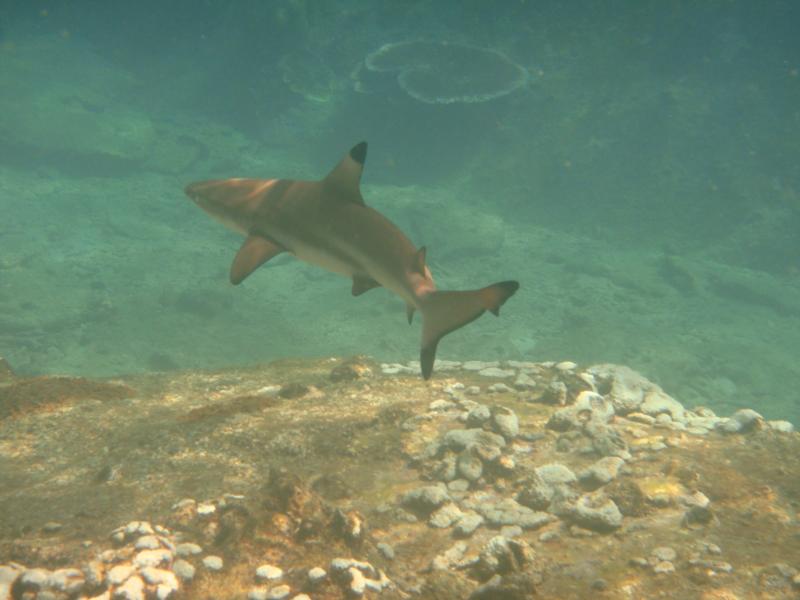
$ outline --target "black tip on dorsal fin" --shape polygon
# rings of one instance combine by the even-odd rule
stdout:
[[[335,201],[344,202],[353,202],[364,205],[360,192],[359,186],[367,150],[367,142],[361,142],[353,147],[342,159],[334,169],[324,178],[323,183],[326,190],[333,193],[328,195]]]
[[[367,142],[363,141],[356,145],[351,149],[349,153],[350,157],[360,165],[364,165],[366,159],[367,151]]]

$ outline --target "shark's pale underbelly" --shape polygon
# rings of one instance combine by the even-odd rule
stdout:
[[[277,234],[274,239],[300,260],[349,278],[366,276],[373,279],[389,290],[400,296],[406,302],[416,306],[416,301],[402,276],[396,274],[405,270],[393,264],[383,266],[382,262],[402,261],[402,256],[391,257],[386,255],[379,257],[345,239],[328,240],[324,243],[315,244],[290,235],[284,231]]]

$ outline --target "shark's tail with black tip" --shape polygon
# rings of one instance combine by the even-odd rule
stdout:
[[[503,281],[477,290],[465,291],[445,291],[433,292],[426,296],[422,303],[423,329],[420,359],[422,375],[425,380],[431,377],[438,343],[442,337],[478,318],[487,310],[498,316],[500,307],[519,289],[519,283],[515,281]]]

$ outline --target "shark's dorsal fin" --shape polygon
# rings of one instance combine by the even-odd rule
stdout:
[[[323,187],[330,192],[328,196],[338,201],[350,202],[365,205],[360,192],[360,181],[367,153],[367,142],[361,142],[353,147],[349,152],[329,174],[323,179]]]

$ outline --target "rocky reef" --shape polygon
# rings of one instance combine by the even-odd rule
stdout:
[[[787,598],[800,590],[800,534],[797,511],[800,494],[800,440],[789,422],[767,420],[748,408],[723,417],[704,407],[686,407],[639,373],[620,365],[579,366],[574,363],[439,361],[435,379],[421,382],[416,363],[381,364],[361,357],[347,360],[282,361],[248,369],[145,375],[108,381],[62,378],[19,379],[5,362],[0,381],[0,600],[193,598],[328,600],[350,598],[501,599],[550,598]]]

